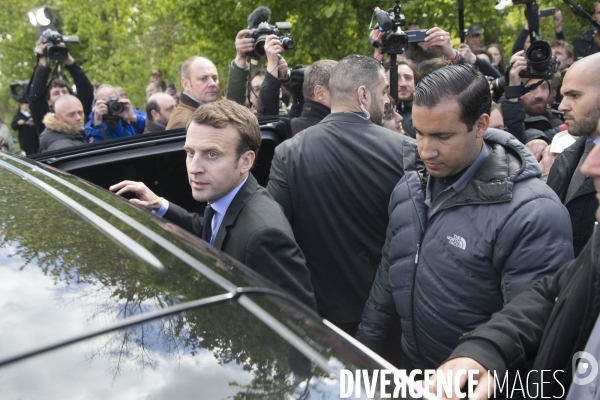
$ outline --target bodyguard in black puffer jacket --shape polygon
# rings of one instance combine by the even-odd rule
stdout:
[[[392,193],[388,209],[389,221],[381,262],[364,311],[356,338],[375,351],[379,351],[386,327],[399,316],[402,327],[402,349],[405,360],[404,368],[434,368],[447,358],[459,342],[460,336],[484,323],[514,297],[542,277],[553,273],[573,255],[568,213],[556,195],[540,180],[541,170],[534,156],[526,147],[507,132],[487,128],[491,100],[484,76],[469,66],[453,66],[438,70],[422,80],[415,93],[413,115],[418,147],[406,140],[402,148],[404,175]],[[469,112],[478,117],[473,128],[458,118],[462,114]],[[457,172],[449,174],[453,163]],[[440,99],[433,105],[430,97]]]

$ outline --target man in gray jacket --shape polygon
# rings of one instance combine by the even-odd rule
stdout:
[[[40,137],[40,144],[39,153],[43,152],[81,145],[85,144],[84,124],[85,120],[84,112],[82,103],[76,96],[66,94],[57,99],[54,105],[55,113],[47,113],[43,120],[45,128]]]
[[[469,64],[443,68],[425,77],[414,92],[413,119],[417,143],[404,142],[402,147],[404,174],[391,195],[388,212],[390,218],[380,265],[362,316],[357,338],[375,351],[381,350],[382,333],[399,315],[402,327],[403,368],[436,368],[458,344],[460,336],[485,322],[514,297],[542,277],[553,273],[565,262],[573,258],[572,237],[568,213],[556,195],[539,179],[541,171],[532,153],[510,134],[496,129],[488,129],[491,99],[488,83],[483,75]]]

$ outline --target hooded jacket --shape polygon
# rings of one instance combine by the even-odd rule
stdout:
[[[50,151],[85,144],[85,134],[83,130],[77,130],[72,126],[63,121],[59,121],[54,117],[54,113],[48,113],[44,118],[43,123],[46,127],[40,138],[40,152]]]
[[[490,128],[483,139],[489,153],[464,186],[429,213],[425,200],[426,171],[414,144],[405,141],[402,149],[405,174],[393,191],[388,209],[389,221],[381,262],[364,311],[356,338],[377,352],[381,348],[382,334],[393,320],[400,316],[402,328],[402,350],[416,368],[436,368],[458,344],[461,335],[484,323],[506,303],[541,277],[554,273],[562,264],[573,258],[572,238],[568,213],[556,195],[539,178],[541,171],[532,153],[509,133]]]

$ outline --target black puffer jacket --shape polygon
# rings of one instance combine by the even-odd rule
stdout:
[[[595,223],[595,213],[598,206],[598,201],[596,197],[596,191],[592,179],[587,178],[584,182],[575,195],[566,205],[570,215],[573,234],[573,240],[575,255],[579,254],[591,236]],[[587,135],[579,138],[576,142],[563,151],[556,159],[549,173],[547,183],[564,203],[572,177],[579,163],[584,151]]]
[[[544,393],[545,398],[564,398],[572,382],[572,358],[576,352],[583,351],[600,312],[600,235],[596,232],[576,260],[567,263],[552,277],[545,277],[533,286],[516,297],[499,312],[493,315],[489,322],[463,336],[464,343],[458,346],[449,358],[466,357],[473,358],[490,371],[496,371],[497,376],[504,377],[504,370],[512,371],[524,367],[526,362],[536,358],[531,367],[532,371],[563,371],[554,377],[560,381],[560,385],[547,372],[545,376],[533,372],[527,379],[531,393]]]
[[[356,338],[375,351],[379,351],[386,327],[399,315],[402,323],[402,350],[416,368],[434,368],[447,358],[458,344],[461,335],[484,323],[514,297],[542,277],[553,273],[573,256],[568,213],[557,197],[539,178],[541,170],[532,153],[508,133],[490,128],[484,138],[489,154],[465,186],[442,204],[429,216],[425,198],[422,161],[418,160],[416,145],[406,142],[402,145],[405,174],[393,191],[389,207],[389,224],[381,262],[365,308]]]

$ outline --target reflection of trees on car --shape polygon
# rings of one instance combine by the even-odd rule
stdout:
[[[85,317],[95,326],[159,308],[226,292],[170,253],[161,250],[156,244],[148,245],[165,266],[165,271],[160,271],[139,260],[62,203],[44,194],[36,187],[16,175],[0,169],[0,204],[0,248],[13,248],[13,256],[24,260],[20,270],[40,267],[46,277],[50,277],[58,289],[56,296],[63,302],[60,306],[85,307]],[[318,369],[263,322],[239,304],[232,302],[176,315],[95,338],[94,349],[85,355],[85,361],[92,364],[100,356],[108,359],[113,379],[119,378],[123,359],[133,360],[142,372],[147,368],[156,368],[155,351],[176,359],[187,353],[194,355],[208,349],[221,364],[236,363],[254,376],[248,385],[235,384],[243,391],[235,398],[283,398],[282,393],[303,393],[312,374],[326,378],[327,373]],[[107,220],[141,244],[148,244],[149,240],[114,216],[76,194],[68,193],[78,202]],[[73,179],[66,178],[81,188],[85,188],[113,206],[123,201],[110,194],[91,188]],[[281,307],[259,297],[254,300],[278,319]],[[122,211],[139,220],[152,217],[130,208]],[[38,178],[60,190],[60,184],[36,174]],[[304,336],[313,337],[319,333],[305,327]],[[285,316],[284,324],[295,326],[300,323]],[[157,232],[162,231],[157,224],[149,224]],[[162,232],[163,237],[169,237],[168,233]],[[63,295],[68,285],[68,295]]]

